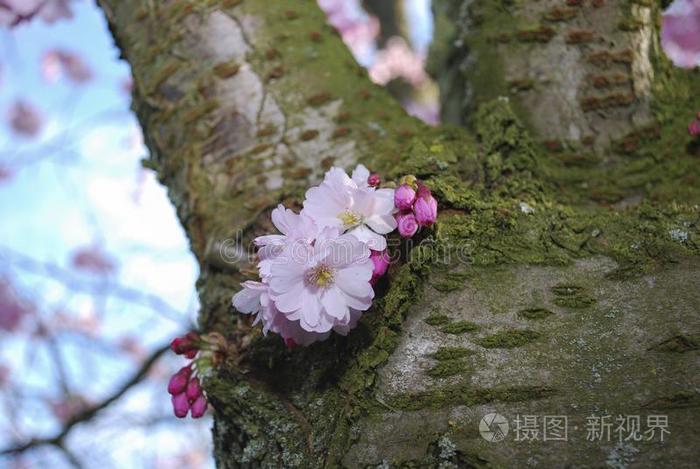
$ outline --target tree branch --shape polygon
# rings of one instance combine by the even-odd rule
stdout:
[[[37,447],[47,445],[55,446],[64,450],[63,445],[63,441],[76,425],[91,420],[101,411],[122,397],[128,391],[143,380],[153,365],[169,348],[169,344],[165,344],[154,350],[147,360],[145,360],[141,366],[132,377],[120,386],[114,393],[98,404],[87,409],[74,416],[68,420],[61,431],[53,437],[33,439],[19,445],[0,450],[0,455],[18,454]]]

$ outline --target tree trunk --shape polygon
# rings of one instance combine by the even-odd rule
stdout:
[[[673,70],[658,50],[658,4],[648,1],[436,2],[438,34],[432,64],[442,88],[446,118],[466,127],[429,128],[406,116],[386,91],[370,84],[312,0],[224,0],[174,1],[100,0],[116,39],[134,72],[134,103],[152,156],[144,163],[156,170],[174,202],[200,264],[201,326],[246,347],[204,384],[215,411],[214,452],[219,467],[407,466],[412,467],[604,466],[691,467],[700,433],[694,421],[699,404],[700,278],[697,150],[684,130],[700,105],[698,73]],[[278,337],[263,337],[230,309],[230,298],[252,267],[242,252],[254,236],[270,231],[269,210],[280,202],[298,206],[305,191],[331,164],[351,168],[358,160],[389,177],[412,173],[427,181],[439,199],[442,214],[420,245],[402,247],[404,261],[391,267],[387,282],[378,286],[375,304],[348,338],[336,337],[307,348],[287,350]],[[648,430],[648,416],[667,415],[669,435],[619,441],[616,416],[640,416],[642,431]],[[507,417],[511,429],[502,442],[490,442],[478,432],[483,415],[495,412]],[[568,416],[568,441],[542,441],[545,416]],[[609,415],[613,424],[609,439],[588,442],[587,417]],[[538,416],[539,441],[526,442],[514,427],[516,416]]]

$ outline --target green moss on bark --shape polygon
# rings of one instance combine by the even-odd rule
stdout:
[[[485,348],[514,348],[523,346],[533,342],[541,338],[542,336],[539,332],[528,330],[509,330],[496,333],[476,340],[475,342],[479,345]]]

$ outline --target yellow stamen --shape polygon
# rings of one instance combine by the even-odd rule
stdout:
[[[310,271],[309,275],[307,277],[308,282],[319,287],[324,288],[332,284],[334,280],[334,274],[333,270],[329,267],[325,265],[321,264]]]
[[[338,217],[341,221],[346,229],[359,225],[362,221],[361,216],[351,211],[345,211],[338,215]]]

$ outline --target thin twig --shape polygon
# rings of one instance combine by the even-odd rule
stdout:
[[[33,448],[46,445],[52,445],[65,450],[63,447],[63,442],[66,437],[76,425],[90,420],[98,413],[119,399],[130,389],[142,381],[156,361],[169,349],[169,345],[164,345],[155,349],[148,359],[144,361],[140,369],[114,393],[100,403],[85,410],[74,416],[66,422],[63,428],[57,435],[47,438],[36,438],[19,445],[0,450],[0,455],[5,455],[21,453]]]

